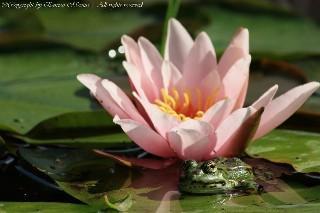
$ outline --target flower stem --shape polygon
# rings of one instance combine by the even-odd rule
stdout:
[[[167,32],[168,22],[170,18],[175,17],[177,16],[181,2],[181,0],[168,0],[168,6],[165,18],[163,30],[161,45],[161,50],[162,56],[164,53],[165,45],[167,37]]]

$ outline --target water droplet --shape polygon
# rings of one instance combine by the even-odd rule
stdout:
[[[120,54],[124,54],[125,52],[124,45],[123,47],[122,45],[118,47],[118,51]]]
[[[109,57],[111,58],[115,58],[117,54],[115,50],[114,49],[110,49],[108,53]]]

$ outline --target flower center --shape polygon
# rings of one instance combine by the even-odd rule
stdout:
[[[214,93],[208,97],[204,98],[202,93],[200,89],[196,89],[193,94],[188,90],[183,91],[179,93],[178,89],[173,88],[170,92],[168,89],[162,88],[161,91],[161,95],[160,99],[156,99],[154,103],[163,111],[174,116],[178,119],[183,121],[190,119],[199,119],[203,116],[205,111],[214,103],[214,99],[215,97]]]

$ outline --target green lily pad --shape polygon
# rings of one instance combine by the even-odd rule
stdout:
[[[66,113],[73,112],[79,112],[97,110],[101,107],[89,96],[89,91],[76,80],[76,74],[92,72],[100,75],[106,77],[108,74],[105,70],[107,68],[105,60],[101,57],[80,54],[73,51],[58,49],[54,51],[39,51],[26,53],[26,52],[7,54],[1,54],[0,61],[0,71],[2,75],[0,82],[0,87],[1,91],[0,98],[0,103],[1,107],[0,114],[0,128],[21,134],[25,134],[40,122],[47,119]],[[113,74],[109,72],[109,77]]]
[[[85,150],[61,148],[29,148],[19,147],[19,155],[27,161],[32,165],[56,180],[61,181],[76,181],[86,179],[92,179],[92,177],[98,177],[96,176],[104,177],[109,174],[116,171],[115,167],[115,163],[111,160],[98,156],[93,152],[89,150]],[[121,178],[117,178],[120,186],[123,180]],[[116,179],[111,183],[114,184],[117,182]],[[122,174],[126,173],[120,172]]]
[[[35,47],[59,45],[70,46],[80,49],[102,52],[111,42],[119,41],[121,36],[152,22],[153,20],[152,16],[140,13],[141,9],[134,10],[122,8],[121,10],[104,10],[97,8],[85,8],[83,9],[79,8],[42,8],[38,10],[28,11],[2,10],[0,17],[0,27],[6,30],[0,32],[0,47],[10,48],[19,47],[27,47],[31,49]],[[124,10],[126,15],[123,15]]]
[[[79,147],[90,148],[118,148],[127,146],[132,144],[132,141],[125,134],[120,132],[121,133],[108,133],[101,135],[82,137],[77,136],[77,137],[68,138],[68,137],[57,139],[45,139],[47,140],[30,138],[23,136],[16,136],[14,137],[20,139],[29,144],[36,145],[64,145],[70,147],[74,147],[81,148]]]
[[[90,8],[81,9],[77,8],[72,8],[72,12],[66,8],[52,9],[42,9],[37,11],[36,14],[45,28],[48,39],[62,41],[68,44],[85,49],[102,51],[112,42],[119,39],[123,34],[127,34],[137,28],[149,23],[153,20],[150,16],[139,14],[139,8],[135,10],[122,8],[121,10],[102,10]]]
[[[299,59],[288,61],[291,63],[295,65],[299,68],[302,69],[307,76],[309,80],[311,80],[320,81],[320,57],[316,56],[312,56],[314,57],[306,57]]]
[[[297,171],[302,172],[320,172],[320,134],[315,133],[311,133],[299,131],[279,130],[275,130],[264,137],[252,143],[247,149],[248,154],[252,156],[257,157],[265,158],[272,161],[282,163],[287,163],[292,165]]]
[[[15,138],[17,138],[29,144],[38,145],[66,145],[70,147],[98,148],[99,147],[104,148],[109,147],[107,148],[126,146],[132,144],[132,142],[122,130],[119,126],[114,124],[111,117],[104,111],[95,111],[91,112],[78,112],[68,113],[42,121],[32,129],[26,135],[11,135]]]
[[[206,31],[212,39],[218,53],[222,53],[227,46],[235,31],[241,26],[249,29],[250,35],[250,52],[255,56],[253,58],[270,56],[271,57],[279,57],[298,56],[309,54],[319,54],[320,52],[320,28],[310,20],[295,16],[290,16],[284,13],[283,15],[260,11],[259,13],[248,12],[245,7],[238,6],[236,11],[233,7],[233,9],[229,9],[225,7],[221,7],[211,4],[212,5],[200,6],[196,9],[210,17],[210,24],[202,29],[201,30]],[[258,4],[256,10],[259,10]],[[301,32],[303,32],[303,36],[301,36]]]
[[[29,131],[25,136],[30,138],[41,139],[45,140],[48,139],[56,139],[76,137],[95,136],[104,135],[102,134],[111,133],[109,134],[115,133],[122,132],[118,125],[114,125],[113,118],[104,111],[93,111],[91,112],[73,112],[64,114],[42,121]]]
[[[278,84],[279,88],[275,96],[276,97],[285,93],[295,87],[310,81],[318,81],[320,76],[317,77],[318,69],[315,59],[304,58],[287,61],[279,60],[274,60],[263,58],[265,59],[254,61],[251,66],[250,79],[248,91],[245,104],[248,106],[252,104],[256,100],[265,92],[270,88],[276,84]],[[298,111],[298,112],[285,122],[286,127],[305,130],[313,131],[317,129],[317,121],[320,115],[320,97],[315,92]],[[306,118],[314,119],[314,122],[310,122],[306,124]]]
[[[1,202],[0,200],[0,212],[4,213],[17,212],[23,212],[30,213],[34,212],[51,213],[59,212],[72,213],[76,212],[81,213],[95,213],[99,210],[94,208],[87,205],[79,204],[62,203],[44,202]]]

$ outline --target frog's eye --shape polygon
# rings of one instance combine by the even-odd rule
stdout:
[[[206,163],[204,163],[201,168],[203,171],[203,172],[208,174],[209,173],[213,173],[217,170],[216,165],[216,163],[212,161]]]
[[[183,168],[184,170],[188,170],[197,168],[198,164],[197,161],[193,160],[186,160],[185,162],[184,160]]]

